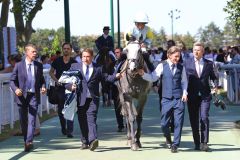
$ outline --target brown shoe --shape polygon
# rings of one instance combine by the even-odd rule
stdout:
[[[18,131],[12,135],[16,136],[23,136],[23,133],[21,131]]]
[[[91,142],[90,146],[90,150],[93,151],[97,148],[99,144],[97,139],[95,139],[95,140]]]
[[[87,149],[90,147],[88,145],[83,143],[80,149],[82,150]]]
[[[34,135],[35,137],[40,135],[40,129],[35,129]]]
[[[202,152],[203,151],[208,152],[210,151],[210,149],[207,143],[202,143],[200,148]]]
[[[33,143],[31,142],[27,143],[25,143],[24,150],[26,152],[30,152],[31,149],[32,151],[33,147]]]

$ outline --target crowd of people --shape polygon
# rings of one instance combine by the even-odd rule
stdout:
[[[77,91],[77,112],[81,133],[82,149],[89,149],[93,151],[98,147],[99,143],[97,133],[97,115],[100,101],[99,86],[99,82],[109,82],[108,96],[107,100],[112,100],[114,105],[117,122],[117,132],[125,131],[125,127],[121,113],[121,107],[118,90],[114,82],[121,78],[121,74],[122,65],[126,59],[126,51],[122,48],[114,48],[113,38],[109,34],[110,27],[106,26],[103,29],[103,35],[98,38],[95,42],[99,51],[95,57],[92,49],[87,48],[82,50],[78,49],[76,58],[72,56],[73,47],[71,43],[65,42],[62,46],[62,51],[57,51],[53,57],[46,54],[38,57],[36,46],[29,44],[25,46],[25,54],[23,58],[18,55],[12,55],[8,57],[9,67],[4,68],[0,73],[7,73],[12,72],[10,83],[11,88],[16,96],[15,100],[19,109],[21,129],[25,144],[24,148],[27,153],[33,149],[33,141],[35,129],[37,124],[36,121],[38,106],[40,102],[40,93],[45,94],[47,90],[45,85],[45,81],[43,75],[43,69],[49,69],[49,75],[54,82],[57,89],[57,102],[58,113],[61,129],[61,133],[68,138],[73,138],[73,121],[65,119],[62,112],[65,102],[65,90]],[[159,95],[159,104],[161,112],[161,124],[162,130],[166,139],[166,147],[170,149],[174,153],[178,152],[178,148],[180,145],[184,117],[185,103],[187,103],[189,116],[189,120],[191,125],[195,150],[207,151],[211,150],[208,145],[209,139],[209,113],[211,98],[212,100],[209,79],[213,80],[213,89],[216,93],[219,86],[214,68],[214,62],[228,63],[233,64],[240,64],[239,47],[227,47],[217,50],[211,49],[198,42],[194,44],[192,49],[187,49],[184,43],[177,44],[172,40],[168,40],[166,44],[166,48],[152,46],[152,42],[153,34],[151,28],[147,25],[149,21],[147,14],[136,14],[134,21],[134,25],[125,35],[127,41],[138,41],[140,45],[144,60],[149,70],[148,74],[141,69],[137,72],[147,81],[154,82],[153,87]],[[71,70],[76,70],[80,71],[81,89],[74,83],[64,84],[59,82],[62,72]],[[105,52],[109,60],[102,64],[97,64],[101,59]],[[106,66],[108,62],[113,65],[109,74]],[[173,141],[170,133],[173,132]]]

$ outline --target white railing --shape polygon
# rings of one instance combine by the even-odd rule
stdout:
[[[230,101],[236,104],[238,104],[240,103],[239,98],[239,84],[240,68],[240,64],[223,64],[219,66],[220,70],[228,71],[230,73],[228,74],[224,74],[226,75],[227,85],[227,96]]]
[[[19,120],[19,114],[17,105],[14,102],[14,95],[10,88],[9,84],[11,73],[7,73],[5,74],[0,74],[0,133],[1,135],[2,126],[7,125],[5,124],[10,124],[10,127],[13,128],[16,121]],[[56,106],[49,103],[46,95],[41,95],[41,102],[39,106],[39,116],[41,117],[43,112],[46,111],[48,115],[50,113],[50,109],[52,109],[56,110]],[[50,82],[49,70],[45,70],[44,68],[44,75],[47,86],[49,86]]]

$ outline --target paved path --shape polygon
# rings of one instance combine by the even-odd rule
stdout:
[[[100,144],[99,148],[92,152],[88,150],[80,150],[80,133],[78,124],[76,119],[75,123],[74,138],[72,139],[68,139],[60,134],[59,122],[57,117],[51,119],[42,124],[41,129],[41,135],[35,139],[34,143],[35,151],[28,153],[23,152],[23,142],[22,137],[13,137],[2,142],[0,142],[0,160],[12,159],[35,160],[64,160],[68,159],[73,160],[134,160],[158,160],[156,159],[180,160],[238,160],[240,156],[240,130],[234,128],[234,124],[233,122],[240,119],[240,106],[228,106],[227,111],[223,111],[213,106],[211,107],[210,118],[211,125],[210,132],[210,144],[213,152],[201,152],[193,150],[194,146],[192,140],[192,135],[187,114],[185,114],[185,121],[182,136],[182,141],[179,149],[179,153],[174,154],[163,147],[164,141],[163,135],[160,128],[160,115],[158,107],[158,98],[155,94],[150,93],[144,112],[143,128],[141,141],[143,146],[139,151],[131,151],[127,145],[126,147],[126,133],[116,133],[116,122],[113,108],[99,108],[98,124],[98,128]]]

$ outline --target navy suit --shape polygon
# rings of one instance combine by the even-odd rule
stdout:
[[[24,136],[24,140],[26,144],[33,141],[33,137],[35,128],[35,124],[38,107],[38,105],[40,102],[40,88],[45,87],[45,81],[43,75],[43,68],[42,64],[36,61],[33,62],[34,68],[34,73],[35,83],[34,85],[35,89],[35,93],[31,93],[27,92],[27,72],[25,59],[15,65],[12,75],[11,74],[10,85],[11,89],[12,89],[14,93],[18,88],[22,90],[23,95],[18,97],[18,96],[15,97],[15,101],[19,107],[20,122],[21,124],[22,132]]]
[[[168,141],[171,141],[170,129],[169,128],[171,124],[172,123],[174,123],[174,136],[173,145],[178,147],[180,145],[181,135],[184,118],[184,110],[185,110],[183,101],[181,100],[183,93],[183,89],[181,84],[182,78],[183,67],[181,64],[177,64],[176,68],[177,68],[175,73],[174,76],[170,70],[169,65],[166,61],[164,62],[163,63],[163,70],[161,82],[162,84],[162,98],[161,103],[162,109],[161,124],[164,135]],[[175,121],[170,123],[170,122],[171,120]],[[174,120],[171,118],[174,117]]]
[[[189,83],[188,84],[188,108],[190,121],[192,129],[194,142],[197,147],[198,145],[199,147],[200,143],[208,143],[209,139],[209,118],[210,102],[212,98],[211,96],[211,92],[209,84],[209,78],[214,81],[215,86],[217,86],[217,78],[214,72],[213,67],[213,62],[210,61],[203,58],[204,63],[200,77],[198,75],[196,70],[195,61],[194,57],[189,57],[191,58],[186,59],[184,63]],[[199,130],[199,121],[200,121],[201,127]],[[201,129],[200,133],[199,132]]]
[[[84,75],[83,68],[83,64],[81,63],[74,63],[73,65],[72,63],[70,70],[80,70],[81,74],[79,78],[83,81],[80,83],[82,83],[78,93],[77,94],[78,118],[82,135],[82,143],[87,144],[89,144],[96,139],[97,139],[97,126],[96,122],[97,118],[97,114],[99,105],[99,83],[104,80],[105,81],[113,82],[115,79],[115,75],[111,76],[109,76],[105,73],[102,72],[102,67],[97,66],[94,62],[93,65],[93,71],[88,81],[86,79]],[[67,84],[65,87],[70,90],[71,90],[71,84]],[[87,97],[87,90],[89,90],[91,97],[91,98]]]

